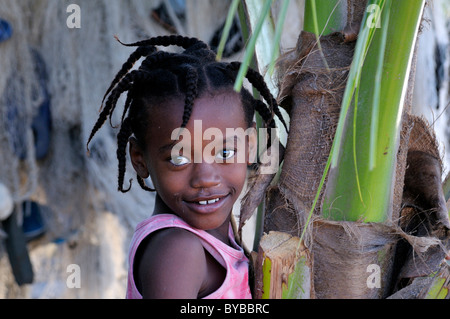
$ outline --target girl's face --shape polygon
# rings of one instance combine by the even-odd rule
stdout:
[[[248,163],[254,158],[256,151],[256,134],[236,134],[244,131],[248,128],[244,117],[244,113],[239,94],[230,90],[213,96],[203,95],[195,100],[189,122],[184,130],[179,131],[183,114],[184,99],[173,100],[157,107],[152,107],[148,120],[149,122],[145,145],[141,148],[135,140],[130,140],[130,152],[133,165],[139,176],[146,178],[150,175],[157,192],[170,211],[156,213],[174,213],[195,228],[206,230],[216,229],[229,221],[233,205],[238,198],[245,183]]]

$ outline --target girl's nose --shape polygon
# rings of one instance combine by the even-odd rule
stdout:
[[[191,178],[191,186],[194,188],[208,188],[216,186],[220,184],[220,176],[218,173],[218,169],[212,164],[203,162],[201,163],[195,163],[192,172],[193,174]]]

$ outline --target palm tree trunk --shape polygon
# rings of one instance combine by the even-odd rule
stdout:
[[[398,282],[399,271],[408,272],[408,267],[399,263],[397,243],[401,240],[415,244],[408,246],[409,256],[419,258],[415,251],[421,248],[429,254],[422,266],[437,270],[442,253],[437,247],[440,241],[448,241],[448,235],[417,238],[415,233],[406,233],[395,223],[401,211],[403,182],[412,144],[408,142],[412,130],[421,130],[416,119],[408,116],[408,79],[413,78],[413,52],[424,1],[415,1],[414,5],[400,1],[379,0],[364,4],[360,1],[347,1],[346,10],[328,5],[326,17],[340,13],[346,22],[344,30],[321,36],[319,43],[314,33],[301,32],[296,49],[281,59],[279,73],[285,75],[280,86],[281,105],[289,112],[291,124],[283,165],[278,184],[267,191],[265,226],[264,231],[269,234],[262,238],[257,263],[257,290],[264,297],[371,298],[383,298],[390,295]],[[442,212],[442,185],[438,182],[427,186],[440,200],[432,199],[430,208],[437,211],[435,219],[445,226],[449,218]],[[295,252],[279,248],[293,241],[286,233],[299,240]],[[301,293],[299,289],[288,289],[295,284],[294,276],[306,284],[303,290],[309,290],[308,294]],[[422,172],[429,170],[430,162],[421,162],[417,169]],[[316,35],[325,25],[312,21]],[[327,173],[332,155],[336,158],[329,175]],[[360,30],[358,43],[355,48],[355,30]],[[373,18],[377,8],[383,13]],[[376,31],[380,17],[382,30]],[[422,188],[416,196],[423,195],[426,191]],[[432,146],[425,153],[433,155]],[[420,134],[428,134],[427,126]],[[329,18],[335,25],[338,19]],[[433,225],[428,231],[437,231]],[[437,162],[432,167],[439,170]]]

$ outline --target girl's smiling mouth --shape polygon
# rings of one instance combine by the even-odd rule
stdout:
[[[230,193],[225,195],[213,195],[205,197],[198,197],[191,200],[184,200],[183,202],[192,210],[199,213],[205,214],[212,213],[216,211],[222,207],[228,200]]]

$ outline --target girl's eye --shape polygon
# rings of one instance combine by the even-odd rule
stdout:
[[[189,159],[185,157],[180,155],[181,156],[175,156],[173,157],[169,160],[171,164],[173,164],[175,166],[181,166],[190,163],[190,161]]]
[[[235,150],[229,150],[225,149],[221,151],[220,150],[216,156],[222,160],[226,160],[232,158],[235,154]]]

